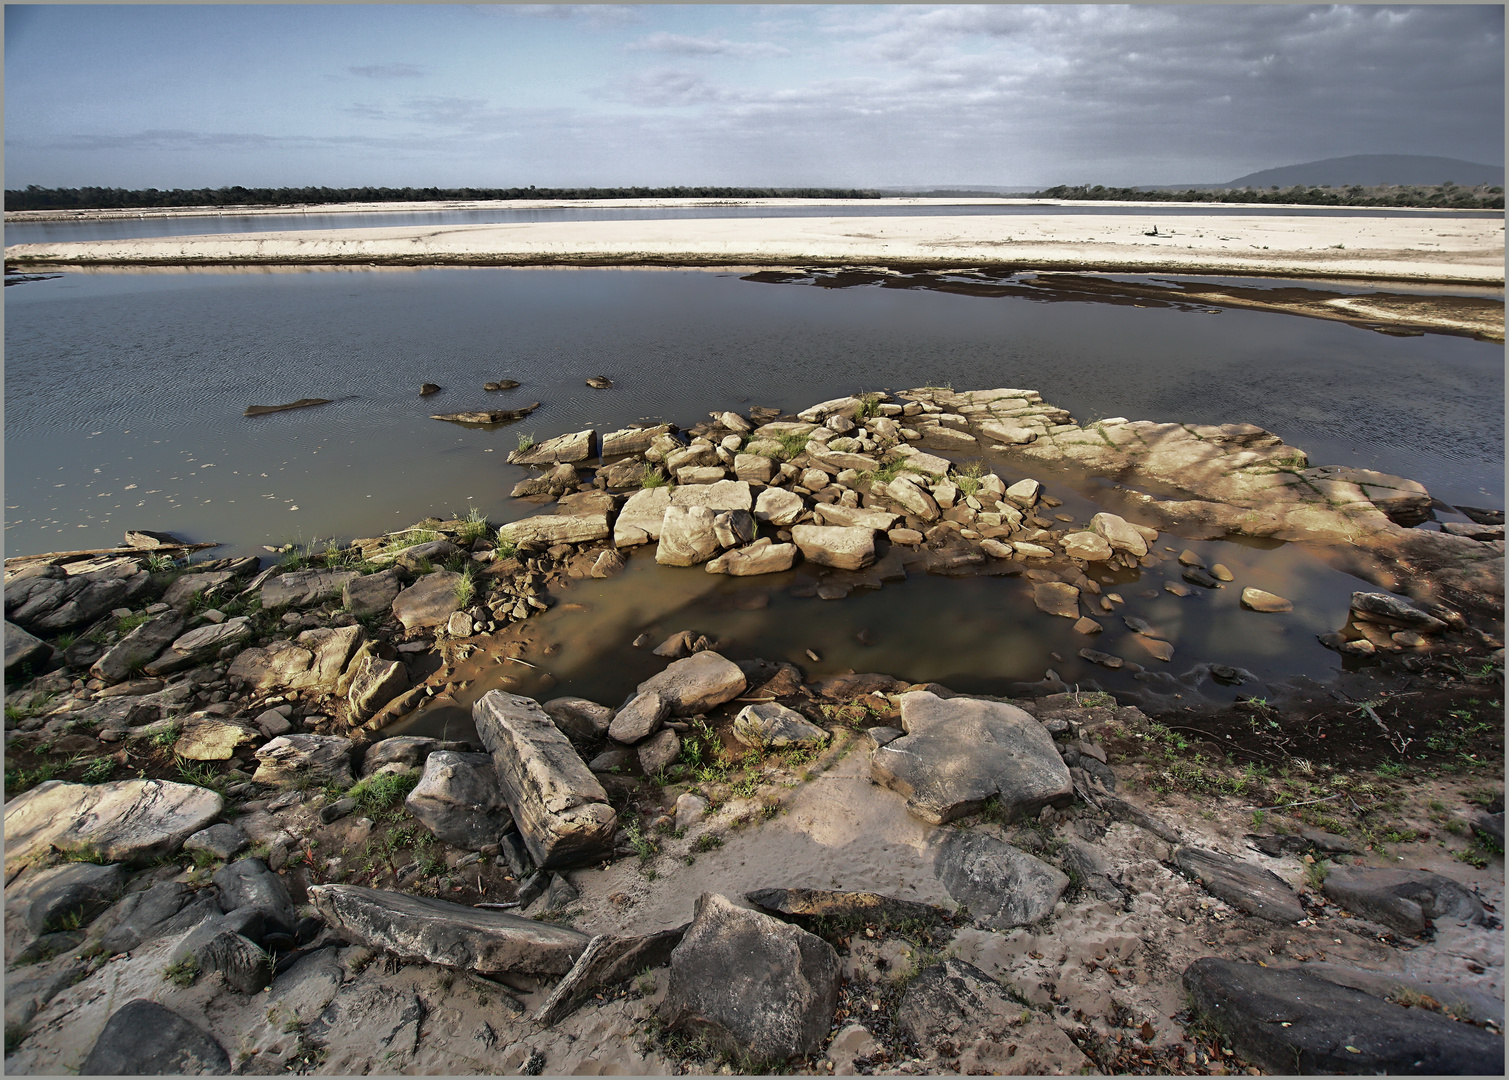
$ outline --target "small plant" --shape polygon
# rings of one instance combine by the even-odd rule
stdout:
[[[115,770],[115,762],[106,756],[92,759],[80,777],[81,782],[87,784],[98,784],[109,780]]]
[[[517,542],[504,534],[503,529],[500,528],[496,541],[494,552],[494,560],[501,560],[511,558],[517,553],[518,547]]]
[[[164,980],[182,988],[187,988],[193,985],[200,973],[198,961],[191,954],[178,963],[165,967],[162,974]]]
[[[123,636],[149,621],[153,617],[143,612],[120,617],[116,622],[116,631]]]
[[[860,419],[870,419],[879,416],[879,407],[882,402],[882,394],[875,392],[870,392],[858,396],[861,403]]]
[[[693,851],[701,854],[723,846],[724,841],[721,835],[708,831],[699,835],[692,845]]]
[[[418,784],[421,775],[416,769],[400,773],[384,772],[376,773],[361,780],[344,794],[348,797],[355,798],[361,811],[368,816],[386,815],[392,817],[402,816],[401,806],[406,797]]]
[[[775,441],[780,444],[782,456],[788,460],[803,452],[810,440],[810,436],[803,433],[782,433],[774,436]]]
[[[517,448],[519,452],[524,452],[533,448],[535,444],[535,437],[533,433],[520,433],[517,437]]]
[[[454,589],[456,599],[459,606],[464,609],[470,605],[476,594],[476,582],[472,567],[468,565],[456,583]]]
[[[1312,889],[1318,892],[1322,889],[1323,884],[1329,874],[1331,867],[1330,861],[1322,859],[1314,861],[1307,866],[1305,872],[1305,880]]]
[[[1260,808],[1253,810],[1251,818],[1251,828],[1256,829],[1262,828],[1266,820],[1266,812]]]
[[[149,741],[152,747],[159,750],[170,750],[177,742],[181,735],[181,725],[175,720],[152,734]]]
[[[1118,705],[1115,697],[1107,692],[1099,691],[1081,693],[1076,690],[1073,697],[1077,708],[1114,708]]]
[[[652,489],[666,486],[669,482],[665,473],[658,467],[646,465],[641,477],[640,483],[641,489]]]
[[[207,763],[194,762],[178,756],[176,763],[180,779],[184,783],[218,792],[223,796],[226,785],[223,777],[219,774]]]
[[[658,847],[649,837],[645,835],[640,822],[631,820],[625,823],[625,830],[628,836],[629,842],[639,859],[642,866],[647,863],[658,853]]]
[[[489,530],[488,523],[485,516],[480,511],[473,507],[469,507],[468,513],[457,532],[458,539],[465,543],[469,544],[486,536]]]

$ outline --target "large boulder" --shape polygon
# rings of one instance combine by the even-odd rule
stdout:
[[[16,674],[26,665],[38,665],[45,662],[52,654],[52,647],[16,624],[6,620],[4,627],[5,672],[8,677]]]
[[[661,1010],[670,1029],[706,1037],[723,1052],[775,1062],[816,1053],[826,1042],[839,991],[839,962],[831,945],[812,934],[764,914],[740,908],[721,895],[705,893],[698,899],[694,920],[672,954],[670,982]]]
[[[304,631],[296,639],[298,645],[312,653],[311,663],[304,672],[296,674],[289,684],[293,689],[317,691],[323,693],[332,692],[354,653],[365,640],[365,632],[361,626],[316,628]]]
[[[242,747],[261,740],[261,733],[249,724],[212,717],[188,720],[173,748],[174,754],[185,759],[199,761],[224,761],[230,759]]]
[[[937,520],[941,512],[932,496],[910,480],[903,477],[898,477],[884,485],[884,496],[902,507],[909,513],[926,522]]]
[[[762,491],[755,503],[754,515],[757,520],[781,528],[792,526],[804,510],[806,505],[800,495],[781,487],[771,487]]]
[[[542,465],[581,461],[593,456],[596,431],[589,430],[566,434],[526,448],[513,451],[508,456],[509,464]]]
[[[807,561],[844,570],[858,570],[874,562],[876,555],[874,543],[875,534],[872,528],[853,526],[830,526],[803,524],[792,527],[792,539]]]
[[[1136,527],[1117,515],[1102,511],[1093,516],[1090,523],[1093,530],[1105,539],[1111,548],[1125,552],[1137,558],[1147,555],[1149,549],[1147,540]]]
[[[1184,873],[1197,880],[1210,892],[1248,914],[1274,922],[1294,924],[1305,917],[1305,912],[1296,895],[1282,879],[1266,869],[1221,853],[1184,845],[1174,851],[1174,861]]]
[[[724,573],[734,576],[749,576],[787,571],[794,565],[797,548],[795,544],[777,544],[765,536],[744,547],[728,551],[708,562],[705,569],[710,573]]]
[[[1054,867],[988,834],[952,829],[943,835],[934,855],[934,871],[954,900],[968,909],[978,924],[995,931],[1036,923],[1050,914],[1069,883],[1069,878]]]
[[[91,929],[89,936],[97,942],[104,956],[130,951],[158,937],[181,932],[222,913],[214,889],[196,890],[179,881],[158,882],[143,892],[129,894],[100,918]]]
[[[35,936],[60,928],[64,921],[88,924],[119,897],[125,886],[125,870],[118,864],[68,863],[30,873],[8,887],[5,904],[8,916],[16,918]]]
[[[212,791],[191,785],[158,780],[125,780],[93,785],[49,781],[11,799],[4,807],[5,863],[7,875],[56,848],[66,852],[88,853],[110,862],[136,863],[176,852],[186,837],[210,824],[223,810],[223,797]]]
[[[506,802],[531,856],[542,869],[555,869],[599,861],[612,855],[617,819],[604,790],[566,738],[534,700],[493,689],[473,706],[473,719],[480,740],[492,756],[494,768]]]
[[[238,653],[226,672],[228,677],[245,683],[254,690],[265,690],[290,685],[294,679],[306,674],[314,659],[314,653],[289,641],[272,641],[263,646],[247,648]]]
[[[1073,800],[1073,787],[1069,772],[1045,728],[1027,712],[1007,704],[962,697],[943,699],[926,690],[901,694],[901,722],[906,735],[874,750],[871,756],[871,779],[906,796],[909,812],[935,825],[980,810],[989,799],[997,799],[1006,821],[1035,816],[1045,805],[1064,806]]]
[[[663,519],[670,504],[671,487],[661,486],[637,491],[629,496],[615,521],[613,535],[615,545],[620,548],[635,546],[659,539]]]
[[[231,1074],[231,1061],[225,1050],[209,1033],[166,1007],[146,999],[136,999],[124,1005],[110,1017],[78,1071],[84,1076]]]
[[[409,677],[405,664],[396,660],[388,661],[367,653],[354,666],[354,674],[347,695],[351,710],[350,719],[353,724],[358,724],[368,719],[385,705],[409,687]]]
[[[1503,1075],[1504,1038],[1423,1008],[1408,1008],[1306,973],[1303,969],[1278,969],[1207,956],[1191,963],[1181,980],[1196,1009],[1230,1040],[1233,1051],[1269,1072],[1288,1075],[1345,1074]]]
[[[702,714],[738,696],[747,686],[746,678],[739,666],[715,652],[708,650],[670,664],[663,671],[640,684],[635,697],[653,693],[659,693],[669,701],[671,716],[682,717]]]
[[[1089,1070],[1090,1062],[1050,1018],[1026,1008],[999,983],[978,968],[959,959],[951,958],[924,969],[909,983],[897,1007],[896,1024],[915,1042],[924,1060],[944,1059],[947,1073],[1044,1076],[1079,1074]]]
[[[437,751],[427,756],[420,781],[405,799],[405,807],[439,840],[465,850],[475,851],[499,842],[499,838],[512,827],[513,819],[499,787],[491,759],[487,754]]]
[[[667,423],[643,428],[629,428],[603,434],[601,438],[601,457],[606,458],[631,454],[643,454],[658,437],[671,433],[672,425]]]
[[[286,607],[306,607],[328,600],[340,598],[347,583],[361,576],[356,571],[320,569],[294,571],[271,578],[263,584],[260,593],[263,609]]]
[[[537,1024],[552,1025],[569,1014],[576,1005],[597,990],[612,986],[646,970],[666,963],[675,947],[681,942],[689,923],[679,927],[640,936],[621,936],[601,934],[593,937],[570,971],[552,990],[533,1018]]]
[[[575,697],[561,697],[544,702],[542,707],[561,730],[573,741],[590,743],[605,736],[614,717],[614,710],[586,699]]]
[[[1384,924],[1401,933],[1417,936],[1423,936],[1434,921],[1445,919],[1480,925],[1486,920],[1482,904],[1468,889],[1443,875],[1421,870],[1397,869],[1371,869],[1339,866],[1331,868],[1321,888],[1329,899],[1351,911]]]
[[[158,656],[181,635],[186,621],[184,616],[176,611],[169,611],[155,617],[135,628],[109,649],[90,668],[91,675],[108,683],[118,683],[128,678]]]
[[[328,925],[358,941],[408,960],[468,970],[487,976],[509,973],[532,975],[562,975],[569,971],[590,940],[588,936],[572,929],[493,910],[481,909],[407,894],[339,884],[310,886],[308,898]]]
[[[732,734],[742,744],[752,747],[816,746],[828,739],[828,733],[810,722],[803,715],[776,702],[749,704],[736,716],[732,726]]]
[[[152,661],[146,664],[143,669],[148,676],[157,676],[176,672],[216,658],[222,648],[249,640],[253,633],[250,617],[239,616],[218,624],[213,623],[191,630],[174,640],[169,648]]]
[[[343,607],[350,613],[359,617],[366,617],[387,612],[403,587],[403,582],[396,569],[391,568],[374,574],[359,576],[347,582],[342,593]]]
[[[656,554],[656,563],[674,566],[690,566],[703,563],[718,553],[721,546],[715,531],[717,512],[712,508],[700,505],[680,506],[672,504],[666,510],[662,519],[660,536]]]
[[[607,732],[612,739],[622,744],[633,745],[655,733],[670,713],[670,701],[665,695],[653,692],[637,694],[614,715]]]
[[[171,961],[172,965],[190,965],[199,975],[218,971],[230,987],[243,994],[255,994],[271,983],[272,969],[270,957],[264,950],[237,929],[241,922],[236,915],[222,915],[205,921],[192,929],[173,950]]]
[[[754,499],[749,483],[741,480],[723,480],[707,484],[681,485],[671,489],[670,505],[674,507],[706,507],[716,511],[751,510]]]
[[[458,595],[458,586],[462,579],[462,574],[447,571],[436,571],[422,576],[412,585],[398,594],[391,606],[392,613],[402,624],[406,630],[445,625],[452,613],[460,609],[461,605]]]
[[[220,903],[227,912],[250,908],[256,909],[287,931],[291,931],[296,921],[296,914],[289,890],[281,877],[271,871],[260,858],[247,857],[228,864],[214,874],[213,881],[220,891]]]
[[[540,514],[507,524],[499,529],[500,540],[518,544],[531,543],[551,545],[559,543],[583,543],[606,539],[611,533],[609,519],[614,506],[614,498],[609,493],[595,490],[561,497],[555,514]]]

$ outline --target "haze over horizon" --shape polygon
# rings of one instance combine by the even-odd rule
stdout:
[[[1358,154],[1413,154],[1502,163],[1505,119],[1502,6],[1310,7],[517,5],[513,6],[139,6],[11,5],[6,8],[6,187],[436,186],[1019,186],[1213,183],[1288,164]]]

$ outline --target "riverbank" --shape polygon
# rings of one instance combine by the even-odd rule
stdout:
[[[1433,501],[1406,479],[1308,466],[1304,453],[1254,425],[1076,423],[1033,391],[921,389],[827,400],[795,414],[752,408],[693,425],[563,433],[510,455],[538,472],[513,491],[541,511],[497,527],[479,517],[435,521],[321,550],[186,564],[146,533],[139,553],[45,559],[7,567],[7,624],[7,1072],[672,1073],[682,1071],[845,1073],[1287,1072],[1318,1043],[1382,1073],[1422,1059],[1438,1073],[1478,1073],[1502,1056],[1502,521],[1440,534],[1417,528]],[[1255,589],[1250,574],[1178,549],[1201,535],[1302,540],[1368,556],[1352,571],[1400,595],[1360,592],[1328,642],[1352,667],[1334,681],[1197,712],[1179,692],[1154,705],[1048,676],[989,698],[874,670],[832,672],[812,650],[790,661],[689,627],[634,643],[649,676],[630,692],[561,698],[559,612],[609,639],[600,599],[630,561],[651,558],[684,577],[777,581],[798,560],[815,578],[790,584],[815,604],[929,575],[984,577],[1039,624],[1071,623],[1095,665],[1145,672],[1147,687],[1188,692],[1207,679],[1252,682],[1239,666],[1167,674],[1181,620],[1154,618],[1138,588],[1171,567],[1164,591],[1187,609],[1238,593],[1252,639],[1314,601]],[[1132,488],[1123,514],[1064,515],[1057,470],[1077,461]],[[1014,482],[953,459],[1002,446],[1039,476]],[[1307,1001],[1286,1028],[1229,1021],[1267,1012],[1252,987]],[[768,974],[801,966],[804,998],[790,1017]],[[421,725],[450,711],[462,721],[439,733]]]
[[[368,229],[22,244],[6,248],[6,266],[20,269],[77,265],[255,265],[288,264],[687,266],[875,266],[916,269],[961,267],[1250,275],[1503,286],[1503,221],[1417,214],[1386,217],[1364,211],[1343,216],[1200,213],[1157,220],[1158,203],[1141,208],[1118,203],[1116,211],[1088,216],[1052,213],[980,216],[682,219],[387,227]],[[373,207],[320,208],[319,213],[371,211]],[[287,213],[286,208],[261,208],[264,213]]]

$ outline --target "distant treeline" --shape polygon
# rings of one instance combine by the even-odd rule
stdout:
[[[364,202],[413,202],[467,200],[575,200],[663,198],[701,198],[730,199],[775,198],[875,199],[881,196],[874,190],[822,188],[666,187],[570,188],[391,188],[383,187],[339,188],[317,187],[291,188],[249,188],[238,186],[210,189],[136,190],[94,187],[72,188],[45,188],[33,184],[22,190],[5,190],[5,207],[7,211],[265,205],[316,205]]]
[[[1081,185],[1073,186],[1061,185],[1037,192],[1032,196],[1065,200],[1202,202],[1234,204],[1297,204],[1372,207],[1426,207],[1460,209],[1504,209],[1504,199],[1502,187],[1465,188],[1452,184],[1434,186],[1332,187],[1308,187],[1299,185],[1288,188],[1200,189],[1175,190]]]

